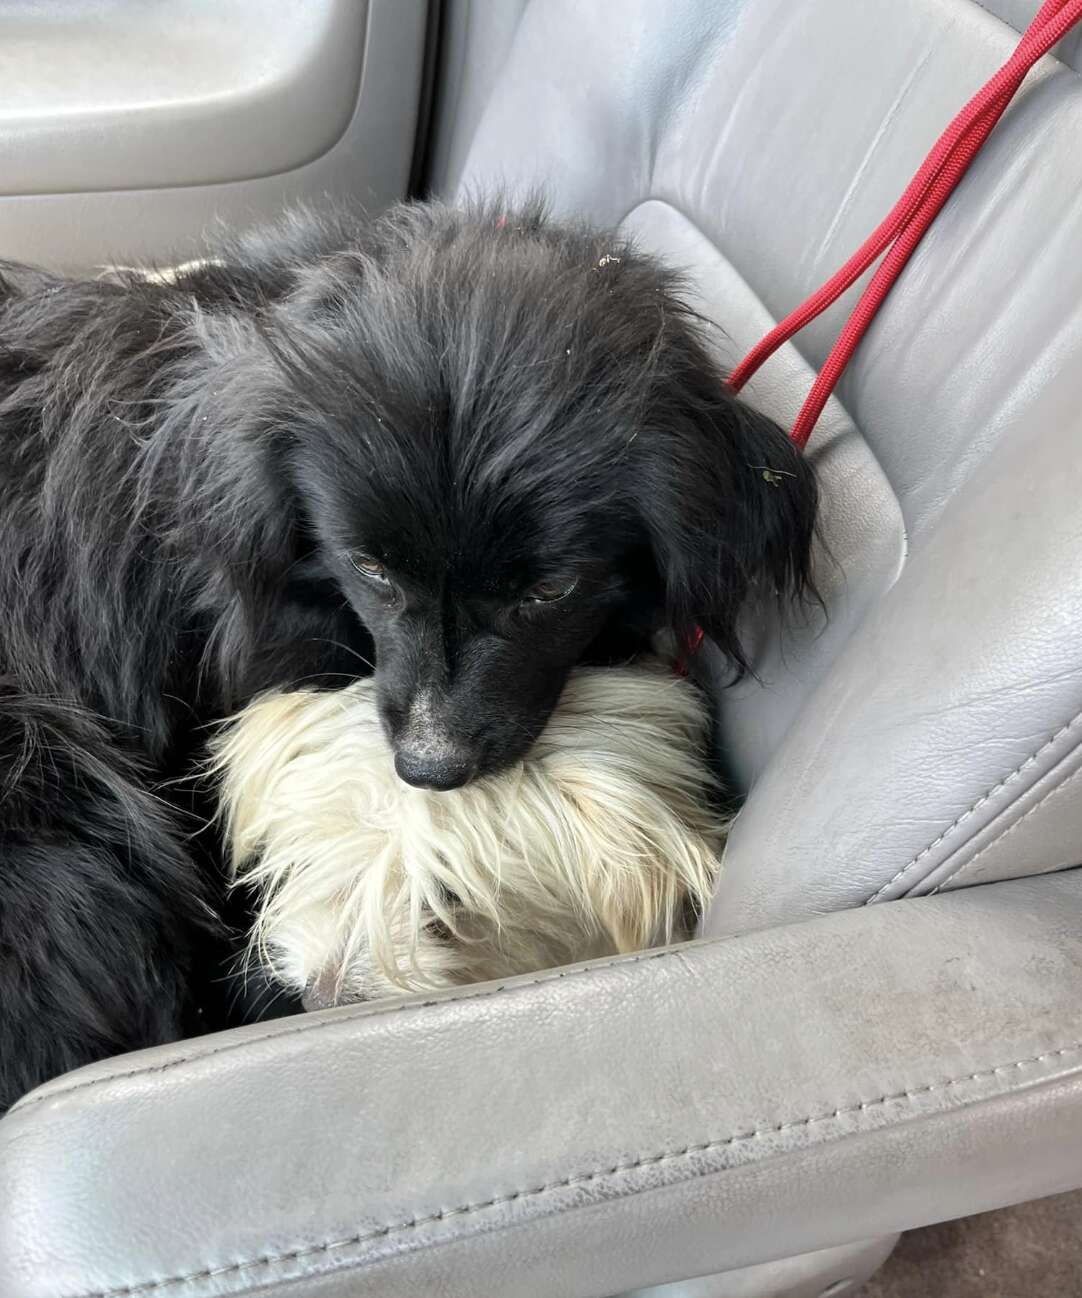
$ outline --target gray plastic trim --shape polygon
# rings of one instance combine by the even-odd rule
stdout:
[[[61,180],[54,178],[45,192],[0,195],[0,257],[35,263],[70,273],[93,274],[108,265],[148,262],[167,266],[203,253],[206,233],[219,222],[239,228],[275,218],[285,206],[299,202],[377,210],[405,196],[413,154],[428,9],[427,0],[304,0],[273,6],[243,0],[211,4],[177,0],[168,6],[131,1],[122,7],[144,15],[151,9],[170,16],[162,34],[179,60],[178,47],[190,38],[177,13],[192,9],[215,15],[248,9],[247,36],[259,45],[267,26],[283,27],[280,11],[306,15],[325,39],[305,38],[308,57],[293,59],[294,89],[264,98],[258,112],[250,102],[219,102],[220,117],[204,103],[207,119],[187,128],[212,158],[197,172],[186,162],[187,176],[219,177],[214,184],[163,184],[165,160],[151,183],[147,155],[121,185],[115,168],[89,187],[92,176],[75,181],[76,192],[55,192]],[[129,142],[145,134],[144,151],[166,150],[165,139],[176,139],[176,124],[164,126],[149,107],[123,128]],[[3,124],[0,135],[0,188],[28,185],[23,173],[13,182],[16,154],[30,146],[9,137],[15,124]],[[32,7],[54,14],[56,23],[70,6],[78,12],[116,9],[115,0],[78,0],[72,5],[56,2]],[[99,143],[87,164],[94,173],[118,162],[111,143]],[[20,7],[16,0],[0,0],[0,35],[6,40],[5,24]],[[250,128],[233,130],[242,109]],[[301,115],[314,118],[302,131],[293,119]],[[322,82],[340,83],[324,97]],[[257,132],[251,114],[265,118]],[[304,69],[304,90],[296,83]],[[271,149],[270,137],[282,137]]]
[[[302,0],[269,6],[260,0],[171,0],[168,5],[117,0],[37,0],[32,4],[2,0],[0,12],[0,190],[5,195],[159,187],[232,181],[290,170],[324,154],[346,130],[356,104],[364,58],[367,0]]]

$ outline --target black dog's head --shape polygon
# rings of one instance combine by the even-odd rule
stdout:
[[[742,668],[736,620],[751,586],[789,592],[805,584],[817,496],[811,471],[776,425],[730,396],[671,274],[617,236],[548,222],[539,211],[459,210],[420,204],[400,209],[369,227],[359,244],[320,257],[277,309],[266,339],[276,355],[289,426],[287,475],[311,545],[375,643],[379,703],[400,776],[412,784],[448,789],[517,760],[541,732],[573,665],[621,644],[620,628],[670,628],[682,638],[699,626]]]

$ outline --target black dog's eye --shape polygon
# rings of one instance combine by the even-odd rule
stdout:
[[[547,604],[556,602],[563,599],[573,593],[578,584],[577,579],[569,582],[563,581],[545,581],[537,583],[526,592],[522,602],[528,604]]]
[[[357,551],[349,555],[350,563],[361,575],[378,582],[385,583],[389,581],[384,565],[366,553]]]

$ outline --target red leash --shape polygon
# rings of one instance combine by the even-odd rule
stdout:
[[[802,450],[829,397],[867,329],[908,260],[1003,113],[1034,63],[1082,19],[1082,0],[1045,0],[1009,59],[951,122],[887,217],[846,263],[823,285],[765,336],[734,370],[728,384],[736,393],[778,348],[835,302],[882,254],[886,253],[834,344],[801,409],[789,437]]]
[[[776,350],[829,307],[882,256],[881,261],[831,349],[804,402],[789,437],[802,451],[825,405],[862,338],[912,254],[979,151],[1034,64],[1082,20],[1082,0],[1045,0],[1008,60],[951,121],[885,219],[845,264],[805,301],[780,322],[744,358],[729,377],[728,386],[737,393]],[[677,673],[686,676],[686,663],[703,642],[703,631],[698,627],[689,639],[685,655],[676,664]]]

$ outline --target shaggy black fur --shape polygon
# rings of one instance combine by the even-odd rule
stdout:
[[[221,877],[197,861],[175,815],[148,790],[184,770],[200,743],[200,727],[269,686],[333,687],[377,664],[383,718],[404,779],[443,788],[513,762],[537,736],[575,662],[628,656],[661,624],[684,636],[698,624],[742,667],[736,620],[750,589],[797,591],[805,584],[816,497],[812,474],[776,426],[730,397],[670,274],[613,234],[550,224],[537,208],[510,213],[416,205],[364,225],[302,217],[220,249],[217,263],[158,284],[131,276],[80,284],[14,265],[0,268],[0,817],[0,1109],[32,1084],[76,1063],[192,1030],[192,969],[214,938],[201,899],[221,909]]]

